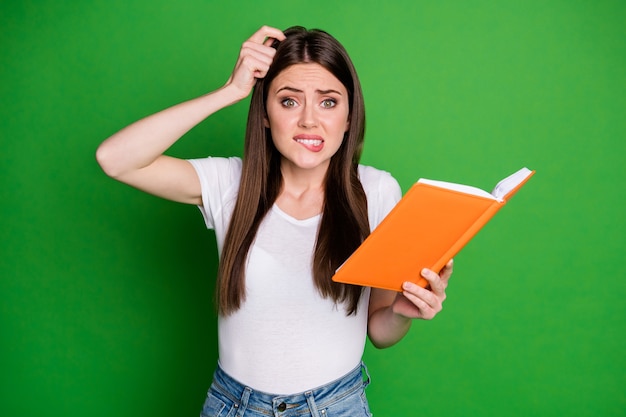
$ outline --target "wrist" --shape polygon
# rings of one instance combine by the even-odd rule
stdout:
[[[390,319],[389,317],[390,322],[394,325],[398,327],[409,327],[412,322],[412,319],[397,311],[395,309],[393,305],[389,307],[390,311]]]
[[[225,85],[219,90],[230,103],[233,104],[238,102],[246,98],[250,94],[250,90],[243,90],[229,79]]]
[[[370,319],[368,326],[368,332],[371,342],[378,348],[386,348],[394,345],[406,335],[411,326],[412,320],[400,314],[395,313],[391,305],[377,311]]]

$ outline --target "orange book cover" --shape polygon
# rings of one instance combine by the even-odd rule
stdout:
[[[465,185],[422,179],[415,183],[385,218],[336,272],[332,279],[337,282],[401,291],[402,283],[406,281],[415,282],[425,288],[427,281],[419,274],[424,267],[439,272],[447,262],[455,256],[528,180],[536,172],[523,168],[499,182],[491,193]]]

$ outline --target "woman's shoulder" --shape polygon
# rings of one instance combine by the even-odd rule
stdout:
[[[190,159],[188,160],[195,168],[201,180],[205,179],[211,182],[217,181],[221,183],[226,182],[238,182],[241,175],[242,167],[242,160],[238,157],[203,157],[205,158]]]
[[[239,157],[218,157],[208,156],[201,158],[189,159],[189,163],[190,162],[195,165],[204,167],[209,168],[221,170],[237,170],[241,171],[242,163],[242,159]]]
[[[402,192],[399,183],[389,172],[369,166],[359,165],[359,176],[368,201],[368,214],[370,226],[373,230],[383,219],[401,198]]]
[[[358,168],[359,177],[366,193],[367,193],[369,189],[390,189],[394,190],[400,188],[396,179],[388,172],[371,166],[363,165],[359,165]]]

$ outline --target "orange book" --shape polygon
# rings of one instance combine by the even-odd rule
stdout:
[[[385,218],[336,272],[332,279],[337,282],[401,291],[402,283],[406,281],[414,282],[424,287],[429,283],[420,275],[423,268],[439,271],[455,256],[528,180],[536,171],[523,168],[499,182],[491,193],[477,188],[459,184],[423,179],[416,182]]]

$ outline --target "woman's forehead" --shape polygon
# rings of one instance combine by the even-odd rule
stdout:
[[[319,64],[315,63],[300,63],[289,66],[279,73],[272,81],[269,89],[274,92],[280,89],[287,87],[303,91],[310,90],[338,90],[345,93],[346,89],[339,79],[334,76],[331,72]]]

